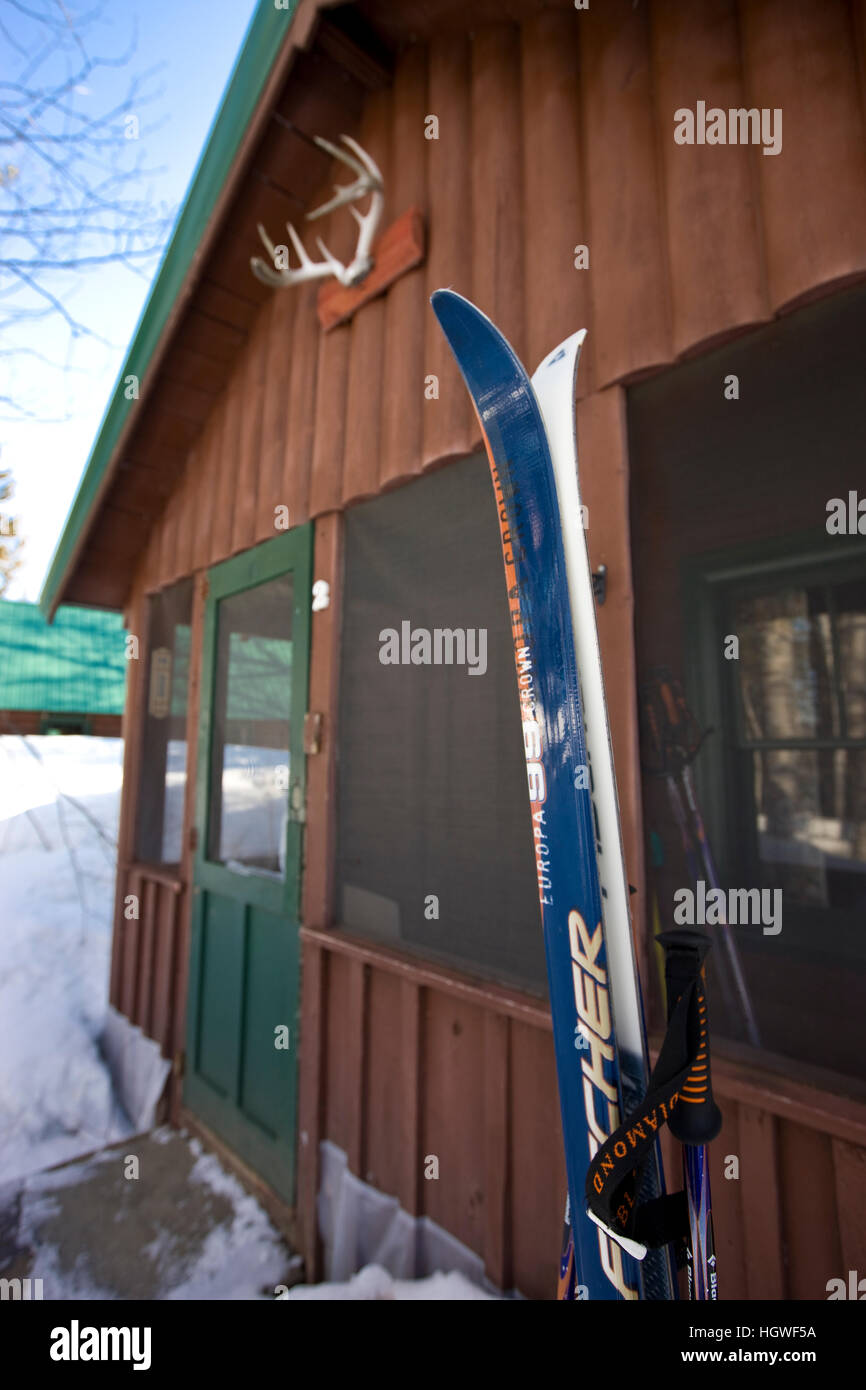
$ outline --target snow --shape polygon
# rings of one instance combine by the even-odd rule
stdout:
[[[98,1148],[129,1133],[129,1125],[113,1094],[109,1075],[98,1046],[106,1012],[117,824],[122,773],[122,741],[71,736],[0,737],[0,1059],[0,1183]]]
[[[106,1025],[118,815],[122,775],[121,741],[68,736],[1,737],[0,747],[0,1213],[18,1211],[15,1245],[28,1256],[27,1277],[43,1280],[46,1298],[69,1300],[143,1296],[123,1291],[136,1270],[152,1282],[144,1296],[167,1300],[301,1299],[346,1301],[483,1300],[492,1297],[458,1271],[416,1280],[401,1279],[372,1262],[345,1282],[287,1286],[300,1272],[299,1264],[254,1198],[196,1141],[164,1128],[130,1145],[177,1146],[165,1174],[181,1172],[181,1196],[168,1207],[173,1219],[148,1204],[160,1201],[159,1187],[134,1191],[118,1177],[125,1149],[106,1148],[131,1139],[132,1128],[116,1097],[98,1041]],[[95,1200],[102,1217],[95,1223],[88,1215]]]
[[[33,1253],[26,1277],[42,1280],[45,1299],[68,1301],[148,1297],[160,1301],[272,1301],[293,1260],[263,1209],[199,1142],[166,1128],[133,1145],[141,1157],[143,1175],[151,1165],[150,1144],[175,1146],[173,1155],[155,1187],[126,1182],[123,1177],[124,1149],[109,1150],[74,1164],[29,1177],[20,1194],[20,1218],[15,1238],[18,1246]],[[169,1225],[163,1219],[166,1196],[156,1188],[169,1183],[169,1199],[174,1219]],[[113,1222],[111,1232],[93,1227],[92,1211]],[[84,1233],[76,1223],[82,1207],[87,1210]],[[182,1183],[183,1198],[175,1189]]]
[[[387,1300],[402,1301],[494,1301],[494,1296],[485,1292],[458,1272],[438,1273],[420,1280],[397,1280],[379,1265],[368,1265],[345,1283],[325,1283],[317,1285],[298,1285],[279,1295],[280,1299],[359,1301]]]

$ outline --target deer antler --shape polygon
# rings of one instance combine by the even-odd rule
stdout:
[[[276,268],[277,250],[262,225],[258,226],[259,235],[274,265],[268,265],[259,257],[251,258],[252,271],[260,281],[272,287],[284,287],[333,274],[346,287],[354,286],[364,279],[373,265],[371,248],[382,213],[384,201],[382,175],[372,158],[350,137],[343,135],[340,140],[355,154],[351,154],[321,137],[313,137],[320,148],[345,164],[357,175],[353,183],[346,185],[335,185],[335,196],[322,206],[307,214],[307,220],[314,220],[339,207],[348,206],[360,229],[353,260],[346,265],[333,256],[320,238],[316,238],[322,261],[313,261],[306,252],[292,224],[286,224],[289,236],[300,263],[297,268]],[[368,194],[373,194],[367,213],[361,214],[353,204]]]

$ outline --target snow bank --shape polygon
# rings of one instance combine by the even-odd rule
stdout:
[[[0,1181],[21,1177],[128,1135],[130,1125],[114,1099],[109,1075],[98,1046],[106,1011],[122,755],[121,740],[54,736],[22,738],[0,737],[0,1101]]]
[[[400,1280],[394,1278],[380,1266],[370,1265],[361,1270],[346,1283],[325,1283],[317,1285],[298,1285],[279,1297],[284,1299],[358,1301],[388,1300],[403,1301],[453,1301],[492,1300],[493,1296],[485,1292],[458,1272],[437,1273],[420,1280]]]

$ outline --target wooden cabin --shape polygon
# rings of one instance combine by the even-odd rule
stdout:
[[[57,612],[50,626],[36,604],[0,599],[0,734],[79,734],[116,738],[121,736],[126,676],[126,643],[119,613],[66,605]]]
[[[579,450],[592,565],[606,567],[606,599],[598,609],[638,951],[653,1038],[663,1019],[652,937],[689,879],[671,799],[642,763],[638,692],[658,664],[676,673],[708,737],[695,763],[696,787],[724,886],[782,892],[783,928],[731,927],[760,1033],[756,1043],[711,973],[715,1089],[726,1121],[711,1156],[722,1298],[826,1299],[828,1280],[866,1269],[866,1088],[863,1071],[866,892],[866,521],[861,522],[866,351],[866,3],[862,0],[603,0],[581,9],[569,0],[364,0],[350,5],[262,0],[112,398],[44,589],[46,614],[63,602],[117,608],[142,651],[130,665],[111,1000],[172,1059],[166,1110],[229,1154],[302,1244],[309,1279],[352,1269],[378,1251],[375,1212],[399,1229],[404,1273],[446,1261],[534,1299],[553,1297],[565,1186],[549,1014],[496,515],[477,424],[427,300],[443,284],[467,294],[498,323],[531,369],[567,333],[588,328],[578,394]],[[358,231],[343,207],[308,228],[305,219],[347,175],[311,139],[353,136],[381,168],[397,272],[379,294],[340,299],[341,322],[322,324],[335,289],[314,281],[271,290],[250,273],[261,223],[278,244],[288,221],[347,261]],[[404,623],[486,631],[486,667],[383,665],[379,633]],[[182,822],[166,833],[166,798],[184,789]],[[351,1196],[357,1225],[339,1227],[340,1203]],[[836,498],[848,521],[829,527]]]

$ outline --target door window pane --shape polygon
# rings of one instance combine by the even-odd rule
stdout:
[[[283,877],[289,800],[293,585],[291,576],[285,575],[220,601],[217,610],[217,631],[207,852],[209,861],[222,863],[237,872]]]
[[[186,735],[192,596],[192,582],[188,579],[151,597],[149,611],[146,697],[143,732],[143,746],[136,832],[136,857],[143,862],[178,867],[182,856],[182,831],[187,775],[187,746]]]

